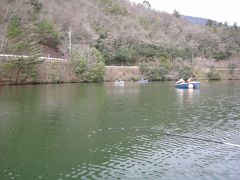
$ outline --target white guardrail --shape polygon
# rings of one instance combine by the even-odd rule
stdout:
[[[7,58],[13,58],[11,59],[20,58],[27,58],[30,56],[22,55],[12,55],[4,54],[0,54],[0,57]],[[45,57],[40,57],[38,58],[43,60],[50,61],[58,61],[63,62],[64,60],[64,62],[68,60],[66,59],[55,58]]]

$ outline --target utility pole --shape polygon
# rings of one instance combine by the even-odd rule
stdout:
[[[194,61],[193,63],[194,57],[194,50],[192,50],[191,62],[192,70],[193,72],[194,66]]]
[[[192,52],[191,63],[193,64],[194,53],[193,49]]]
[[[69,55],[71,59],[71,53],[72,45],[72,41],[71,43],[72,39],[71,40],[72,36],[71,38],[72,34],[72,30],[71,26],[70,26],[68,34],[69,36]]]

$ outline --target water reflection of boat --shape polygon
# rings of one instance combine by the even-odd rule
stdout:
[[[196,89],[200,88],[200,82],[194,81],[193,81],[189,83],[177,83],[175,84],[175,88],[184,89]]]
[[[175,88],[176,94],[178,95],[178,99],[180,103],[187,102],[191,102],[198,99],[198,98],[200,94],[200,89],[195,89],[191,88],[189,89]]]

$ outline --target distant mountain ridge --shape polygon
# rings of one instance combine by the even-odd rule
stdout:
[[[206,25],[206,24],[209,19],[202,18],[198,17],[186,16],[182,15],[181,17],[186,20],[193,24],[200,25]],[[216,21],[212,20],[210,20],[214,23],[218,23]]]

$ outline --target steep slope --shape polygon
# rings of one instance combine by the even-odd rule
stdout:
[[[72,53],[88,54],[89,48],[95,48],[99,50],[104,57],[107,64],[135,64],[144,61],[150,61],[158,59],[167,59],[171,60],[178,58],[185,60],[195,57],[204,57],[218,59],[216,60],[227,59],[239,55],[240,39],[240,33],[238,27],[232,28],[221,25],[204,26],[194,25],[183,19],[166,13],[151,10],[143,5],[131,3],[126,0],[49,0],[2,0],[0,9],[1,35],[0,44],[1,52],[20,53],[20,51],[13,51],[11,44],[20,38],[9,36],[9,28],[13,20],[13,17],[17,17],[19,26],[23,29],[32,29],[30,33],[34,35],[34,39],[40,46],[44,55],[50,54],[53,56],[69,57],[69,30],[72,30]]]

